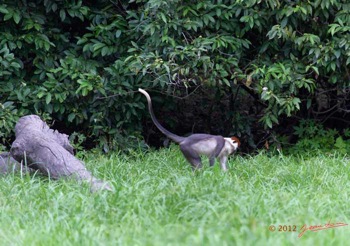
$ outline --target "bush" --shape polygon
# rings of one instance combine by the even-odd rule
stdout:
[[[325,129],[323,125],[315,121],[311,120],[301,120],[298,126],[294,126],[294,134],[297,138],[296,143],[291,146],[286,145],[284,153],[291,154],[296,154],[298,155],[302,153],[316,154],[337,152],[343,155],[350,153],[350,133],[347,129],[341,132],[335,129]]]
[[[87,139],[107,148],[119,146],[123,148],[141,138],[141,116],[146,114],[142,96],[134,93],[139,87],[187,98],[192,105],[196,93],[212,100],[204,100],[198,107],[214,109],[217,104],[223,105],[219,110],[209,110],[203,117],[209,125],[211,119],[222,124],[214,127],[218,134],[244,135],[247,143],[254,147],[259,136],[268,128],[273,128],[288,117],[298,116],[332,120],[340,114],[342,119],[349,116],[348,99],[350,51],[350,4],[340,0],[296,1],[283,2],[278,0],[260,1],[256,0],[240,1],[198,1],[132,0],[127,3],[102,0],[91,3],[81,1],[36,0],[28,2],[4,0],[0,5],[0,65],[1,101],[9,114],[4,112],[0,117],[7,123],[1,126],[2,140],[10,138],[13,124],[19,116],[32,113],[48,116],[66,131],[83,133]],[[174,100],[163,97],[164,104],[169,106]],[[188,132],[192,131],[192,126],[179,125]],[[196,131],[207,131],[205,127]],[[201,123],[200,118],[193,121]]]

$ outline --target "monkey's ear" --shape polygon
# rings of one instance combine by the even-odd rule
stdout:
[[[237,143],[238,144],[238,148],[239,147],[241,143],[240,144],[240,140],[236,137],[231,137],[231,139],[232,141]]]

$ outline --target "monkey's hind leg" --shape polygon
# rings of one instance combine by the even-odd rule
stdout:
[[[191,164],[193,169],[196,170],[201,168],[202,166],[201,159],[199,155],[196,151],[191,148],[191,146],[185,145],[180,145],[180,149],[185,157],[190,163]]]
[[[214,166],[215,162],[215,158],[217,158],[213,155],[214,156],[210,156],[209,159],[209,163],[210,167]]]

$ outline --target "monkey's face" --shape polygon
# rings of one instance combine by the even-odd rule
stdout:
[[[235,138],[234,136],[230,138],[232,142],[232,144],[237,144],[237,148],[236,149],[241,145],[240,141],[236,136]]]
[[[225,138],[226,141],[230,143],[228,144],[230,144],[232,149],[231,152],[230,150],[231,154],[236,150],[237,150],[241,143],[240,142],[238,138],[236,137],[232,137],[228,138]]]

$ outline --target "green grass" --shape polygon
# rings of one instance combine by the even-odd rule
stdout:
[[[54,181],[39,175],[10,175],[0,178],[0,245],[192,245],[342,245],[350,237],[350,225],[318,232],[306,232],[302,238],[297,238],[302,224],[315,225],[324,224],[328,221],[350,223],[349,194],[349,159],[339,155],[328,156],[322,155],[305,159],[296,157],[280,156],[267,157],[264,153],[253,157],[234,157],[229,160],[229,172],[223,173],[217,165],[209,169],[206,158],[203,170],[193,173],[175,145],[171,148],[147,153],[136,152],[127,156],[116,154],[108,157],[100,155],[88,154],[83,158],[87,166],[97,177],[109,180],[115,189],[115,193],[107,192],[89,193],[89,185],[67,180]],[[296,225],[298,232],[272,232],[268,230],[270,225]]]

